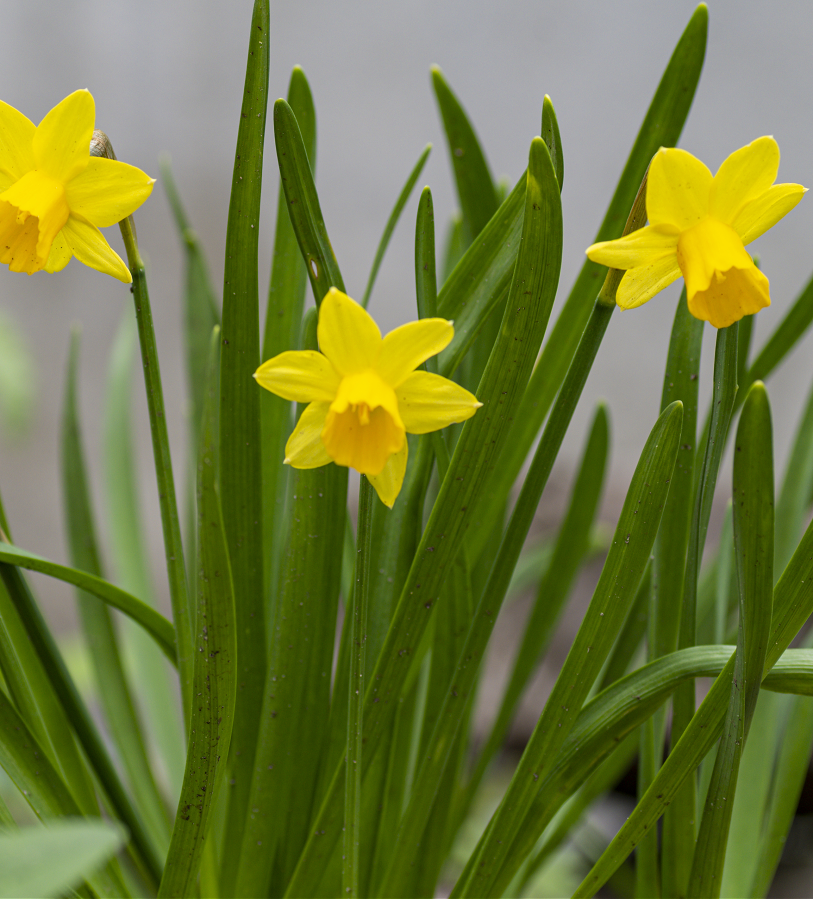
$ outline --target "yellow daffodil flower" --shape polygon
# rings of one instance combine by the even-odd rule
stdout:
[[[776,141],[767,135],[732,153],[714,174],[699,160],[685,150],[661,148],[652,160],[648,177],[646,199],[648,225],[617,240],[597,243],[586,249],[589,259],[612,268],[627,270],[618,289],[615,302],[624,309],[640,306],[683,274],[685,280],[689,310],[696,317],[721,329],[770,305],[769,282],[743,248],[773,226],[797,204],[807,189],[798,184],[775,184],[780,156]]]
[[[321,304],[316,332],[320,351],[286,351],[262,364],[254,376],[261,386],[288,400],[308,404],[287,443],[285,462],[299,469],[316,468],[331,462],[356,469],[367,476],[384,504],[391,508],[402,486],[407,462],[407,433],[424,434],[470,418],[481,405],[472,393],[443,377],[416,368],[445,348],[454,335],[452,323],[436,317],[409,323],[393,330],[383,338],[374,320],[359,304],[337,289],[331,288]]]
[[[151,192],[154,180],[137,168],[115,160],[91,157],[89,151],[95,118],[95,104],[92,95],[85,89],[71,94],[50,111],[37,126],[14,108],[0,100],[0,261],[16,272],[61,271],[74,255],[80,262],[127,283],[133,281],[128,268],[107,242],[98,228],[114,225],[128,216],[145,201]]]

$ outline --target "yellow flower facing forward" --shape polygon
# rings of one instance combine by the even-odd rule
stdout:
[[[316,468],[331,462],[353,468],[367,476],[384,504],[391,508],[401,488],[407,464],[407,433],[424,434],[470,418],[481,405],[473,394],[446,378],[416,368],[445,348],[454,335],[452,323],[440,318],[424,319],[396,328],[383,338],[374,320],[358,303],[332,287],[320,306],[317,332],[320,351],[287,351],[261,365],[254,376],[261,386],[288,400],[308,404],[287,443],[285,462],[299,469]]]
[[[154,180],[137,168],[115,160],[91,157],[89,151],[95,118],[95,105],[92,95],[85,89],[71,94],[49,112],[37,126],[14,108],[0,100],[0,261],[16,272],[61,271],[74,255],[80,262],[127,283],[132,280],[128,269],[98,229],[117,224],[141,205],[151,193]]]
[[[585,251],[591,260],[616,269],[627,270],[619,286],[615,302],[624,309],[640,306],[683,274],[685,280],[689,310],[696,317],[721,329],[770,305],[769,282],[744,248],[774,225],[797,204],[807,189],[798,184],[774,184],[779,166],[779,148],[773,137],[762,137],[729,155],[715,175],[699,160],[685,150],[661,148],[651,162],[647,184],[646,202],[648,225],[617,240],[594,244]]]

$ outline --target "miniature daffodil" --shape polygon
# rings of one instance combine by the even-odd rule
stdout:
[[[594,244],[585,251],[591,260],[616,269],[627,270],[619,286],[615,302],[624,309],[640,306],[682,275],[685,279],[689,312],[721,329],[770,305],[769,280],[756,266],[744,247],[771,228],[799,202],[806,189],[799,184],[775,184],[780,158],[778,145],[772,137],[761,137],[731,154],[713,175],[701,161],[683,149],[661,148],[652,160],[648,177],[646,199],[648,225],[617,240]]]
[[[90,156],[90,142],[94,130],[95,104],[92,95],[85,89],[71,94],[50,111],[37,126],[14,108],[0,100],[0,261],[16,272],[61,271],[74,255],[80,262],[127,283],[133,280],[127,267],[98,229],[117,224],[145,202],[155,181],[136,167],[118,161]]]
[[[391,508],[401,488],[407,464],[407,433],[424,434],[470,418],[481,405],[472,393],[443,377],[416,368],[445,348],[454,335],[452,323],[440,318],[425,319],[397,327],[383,338],[374,320],[359,304],[337,289],[331,288],[321,304],[316,332],[320,351],[286,351],[262,364],[254,376],[261,386],[288,400],[308,404],[287,443],[285,462],[299,469],[316,468],[331,462],[352,468],[367,476],[384,504]]]

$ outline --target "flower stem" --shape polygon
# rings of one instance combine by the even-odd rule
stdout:
[[[354,898],[359,896],[362,761],[363,708],[368,601],[370,580],[369,576],[372,536],[373,487],[363,474],[360,481],[357,539],[357,552],[352,620],[348,715],[347,764],[345,771],[345,817],[342,877],[343,896]]]
[[[139,252],[135,227],[131,216],[119,223],[133,280],[132,288],[143,364],[147,402],[149,413],[171,601],[175,626],[184,715],[187,722],[191,703],[192,671],[192,634],[187,583],[166,421],[159,364],[144,265]]]

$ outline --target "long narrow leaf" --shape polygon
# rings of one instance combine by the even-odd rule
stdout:
[[[532,180],[541,200],[531,211],[531,221],[524,226],[538,236],[535,242],[522,243],[529,254],[537,254],[537,264],[522,281],[514,280],[511,288],[526,300],[508,304],[499,338],[477,393],[485,407],[464,425],[446,476],[419,545],[386,640],[371,678],[365,702],[365,730],[367,754],[371,759],[391,721],[401,689],[439,593],[447,569],[459,550],[474,498],[505,437],[507,423],[536,356],[555,292],[561,259],[561,210],[559,193],[547,148],[541,140],[533,141],[531,155],[534,160]],[[331,852],[337,838],[337,816],[343,770],[343,763],[336,770],[326,797],[288,890],[289,894],[309,894],[319,857]],[[330,838],[313,833],[329,830]]]
[[[669,806],[682,783],[694,770],[719,737],[727,707],[734,667],[733,658],[715,681],[697,712],[650,787],[626,822],[581,885],[576,896],[588,897],[593,895],[627,856]],[[774,589],[772,624],[763,674],[768,675],[813,611],[813,525],[810,525]]]
[[[91,574],[57,564],[10,544],[0,543],[0,562],[43,573],[75,586],[98,598],[131,618],[149,633],[172,663],[176,664],[176,652],[173,626],[159,613],[129,594]]]
[[[608,556],[590,605],[540,719],[531,737],[511,783],[477,850],[470,860],[454,891],[455,896],[485,896],[498,876],[503,884],[513,873],[501,870],[511,844],[521,831],[524,842],[538,832],[528,816],[536,791],[537,781],[548,774],[608,654],[632,604],[654,543],[669,488],[680,438],[683,406],[678,402],[667,407],[650,434],[633,477]]]
[[[236,648],[234,594],[222,515],[216,482],[218,469],[217,449],[217,354],[219,331],[216,327],[211,340],[210,371],[207,380],[209,393],[203,414],[198,472],[199,562],[196,648],[187,765],[165,868],[159,891],[161,897],[195,896],[196,881],[212,809],[223,781],[234,716],[236,680]]]
[[[220,498],[235,595],[238,687],[232,739],[231,786],[228,802],[228,830],[238,838],[247,813],[263,693],[266,652],[266,598],[264,581],[260,392],[252,377],[260,362],[258,251],[264,139],[266,128],[270,36],[268,0],[255,0],[251,21],[246,72],[233,171],[226,238],[221,345],[219,437],[220,461]],[[238,853],[225,856],[222,890],[231,895],[237,873]]]
[[[106,533],[115,585],[154,609],[157,605],[141,505],[142,490],[137,468],[133,402],[133,388],[137,348],[136,320],[126,309],[110,349],[103,417],[103,457]],[[133,683],[139,685],[137,696],[148,735],[159,754],[167,775],[169,796],[177,795],[183,778],[185,741],[180,703],[175,700],[177,677],[163,657],[164,652],[144,628],[128,618],[121,623],[125,663]],[[177,652],[173,649],[172,658],[177,660]]]
[[[728,711],[700,826],[689,886],[691,896],[719,896],[729,827],[734,801],[740,760],[755,709],[764,667],[772,610],[774,521],[774,477],[770,410],[766,392],[761,382],[755,382],[744,404],[735,443],[733,492],[734,512],[734,532],[739,590],[739,635]]]
[[[679,615],[678,645],[681,649],[695,645],[697,638],[697,590],[699,573],[711,512],[711,506],[737,390],[738,322],[727,328],[718,330],[714,362],[712,402],[713,413],[698,474],[687,551],[682,603]],[[696,834],[696,787],[694,781],[688,780],[679,791],[664,823],[664,893],[684,895],[693,857]],[[672,746],[677,742],[695,712],[695,693],[693,684],[687,683],[675,692],[671,738]]]
[[[480,503],[480,515],[484,521],[492,521],[514,482],[561,385],[590,312],[591,304],[601,286],[605,269],[586,260],[553,327],[535,369],[512,428],[512,437],[482,496]],[[678,42],[654,95],[595,240],[609,240],[619,236],[626,216],[652,157],[661,146],[674,146],[678,141],[696,90],[705,55],[708,21],[708,8],[702,3],[695,11]],[[471,549],[476,553],[481,549],[487,537],[481,532]]]
[[[261,355],[263,362],[285,351],[298,349],[307,281],[307,273],[291,223],[288,204],[282,182],[280,182],[271,269]],[[289,471],[283,464],[285,444],[290,433],[292,414],[292,403],[267,391],[260,391],[260,404],[262,428],[263,504],[263,537],[265,548],[265,593],[273,602],[278,583],[284,531],[284,510]],[[307,158],[313,172],[316,165],[316,119],[313,99],[307,79],[302,69],[295,65],[289,82],[288,101],[299,125]]]
[[[84,633],[96,678],[96,684],[109,728],[128,775],[135,799],[144,815],[153,840],[164,851],[169,839],[169,822],[166,809],[155,782],[142,734],[142,729],[122,663],[117,634],[110,610],[101,600],[77,590],[77,600]],[[91,504],[77,409],[76,382],[78,359],[78,336],[75,332],[71,342],[62,428],[62,471],[68,534],[72,563],[77,568],[102,576],[101,565]]]
[[[433,145],[429,144],[425,147],[410,174],[397,200],[388,220],[378,246],[361,304],[366,309],[378,272],[389,243],[390,239],[402,212],[430,154]]]

